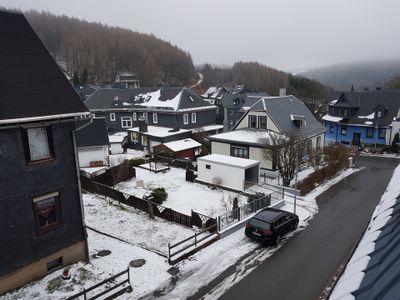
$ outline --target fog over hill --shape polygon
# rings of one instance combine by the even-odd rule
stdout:
[[[395,60],[387,60],[341,64],[317,68],[304,72],[298,73],[298,75],[317,80],[326,85],[330,86],[335,90],[350,90],[352,85],[353,85],[356,90],[365,88],[372,89],[383,86],[386,82],[392,78],[397,74],[400,74],[400,58]]]

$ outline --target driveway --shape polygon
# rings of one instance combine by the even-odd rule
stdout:
[[[319,212],[311,222],[307,229],[294,236],[271,257],[264,261],[251,273],[228,290],[219,299],[290,299],[303,300],[317,299],[329,280],[350,252],[356,241],[364,230],[392,175],[394,168],[398,165],[398,160],[394,159],[366,157],[359,157],[356,163],[366,168],[348,177],[317,198],[319,206]],[[199,298],[211,290],[219,282],[213,282],[212,286],[205,287],[194,296]],[[232,267],[226,274],[232,273]],[[221,280],[225,277],[220,275]]]

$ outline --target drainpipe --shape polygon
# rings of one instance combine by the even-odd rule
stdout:
[[[80,175],[79,166],[79,162],[77,150],[76,139],[76,132],[81,129],[93,123],[93,116],[91,113],[89,122],[79,127],[72,131],[72,137],[74,150],[75,164],[75,168],[77,176],[78,187],[79,199],[80,199],[81,213],[82,225],[83,233],[85,237],[85,260],[89,262],[89,253],[87,237],[88,237],[86,229],[86,226],[84,216],[84,210],[82,197],[81,186]]]

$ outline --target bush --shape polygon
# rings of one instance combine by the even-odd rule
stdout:
[[[331,160],[331,163],[324,167],[319,169],[313,173],[312,173],[303,180],[298,184],[298,188],[301,192],[301,195],[305,195],[311,191],[320,184],[324,182],[325,180],[333,178],[339,171],[345,168],[345,166],[340,163],[336,161],[332,162]]]
[[[133,166],[137,166],[145,163],[145,160],[142,158],[134,158],[129,160],[129,164],[131,164]]]
[[[162,205],[161,204],[167,199],[168,195],[168,194],[163,187],[159,188],[156,188],[152,190],[151,195],[153,197],[152,202]]]

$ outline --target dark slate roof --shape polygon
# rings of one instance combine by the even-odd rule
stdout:
[[[326,130],[324,126],[318,121],[302,101],[293,96],[281,96],[277,97],[260,97],[256,102],[247,112],[242,118],[244,118],[248,113],[250,111],[266,112],[282,132],[287,135],[292,134],[301,137],[308,137],[325,132]],[[305,126],[299,128],[293,121],[293,116],[304,116]]]
[[[251,106],[257,101],[258,101],[260,97],[264,97],[269,96],[267,93],[263,92],[251,92],[253,93],[239,94],[235,94],[227,93],[221,98],[221,102],[224,107],[236,106],[240,106],[241,107],[246,105]],[[239,100],[239,103],[235,105],[234,102],[235,98]],[[253,101],[249,100],[247,99],[252,99]]]
[[[187,88],[164,87],[162,88],[144,88],[122,89],[109,88],[97,90],[85,103],[91,110],[129,109],[146,109],[150,110],[154,109],[161,110],[171,110],[175,111],[197,109],[217,109],[204,100],[192,90]]]
[[[91,110],[94,109],[105,110],[115,108],[113,104],[117,98],[121,103],[126,102],[130,102],[130,100],[134,98],[138,95],[156,91],[159,88],[143,88],[129,89],[107,88],[99,88],[96,92],[89,97],[85,102],[86,106]]]
[[[400,167],[397,167],[389,184],[374,212],[368,227],[359,243],[346,268],[333,291],[330,300],[349,299],[374,300],[386,300],[399,299],[400,291],[400,189],[399,185],[400,175]]]
[[[392,122],[394,117],[397,117],[400,106],[400,90],[377,90],[379,91],[347,92],[337,92],[332,95],[332,100],[339,100],[329,106],[344,107],[350,107],[356,110],[355,114],[349,118],[343,120],[342,122],[349,124],[364,124],[365,121],[372,121],[375,125],[378,121],[380,126],[389,126]],[[359,118],[359,116],[367,116],[373,114],[377,108],[383,108],[385,112],[382,119],[371,119]]]
[[[76,128],[80,128],[76,133],[76,142],[78,147],[85,147],[94,146],[109,145],[109,141],[106,124],[105,118],[93,118],[92,123],[88,125],[83,127],[88,121],[84,121],[76,122]]]
[[[67,114],[76,115],[89,114],[87,109],[45,47],[26,19],[23,14],[1,10],[0,12],[0,123],[13,123],[39,119],[46,119],[57,118]]]

